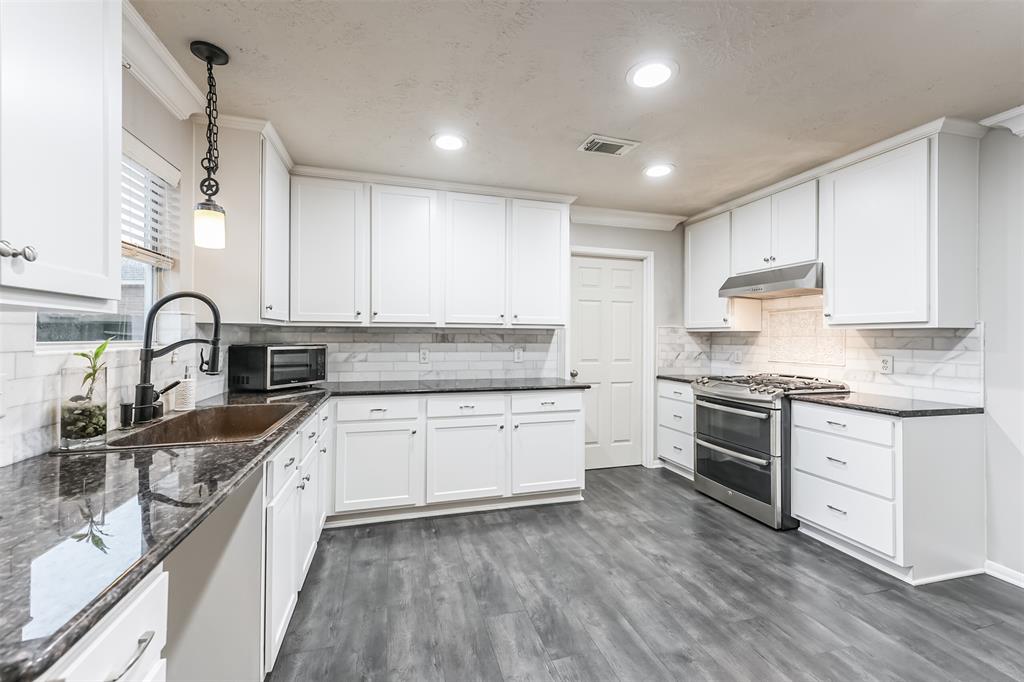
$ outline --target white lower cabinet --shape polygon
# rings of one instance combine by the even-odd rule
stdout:
[[[321,503],[319,491],[320,482],[320,455],[319,440],[306,456],[299,468],[299,480],[297,484],[299,503],[297,545],[297,583],[300,588],[314,556],[321,528]]]
[[[584,439],[581,412],[513,414],[512,449],[512,494],[534,493],[583,487],[584,465]]]
[[[299,481],[300,477],[298,468],[293,468],[290,475],[283,483],[280,490],[266,508],[266,523],[265,628],[265,670],[270,671],[273,667],[297,600],[298,532],[300,513]]]
[[[168,633],[168,576],[161,564],[156,567],[55,664],[39,679],[56,682],[93,682],[97,680],[120,680],[126,682],[162,681],[166,679],[166,663],[162,656]]]
[[[981,414],[899,418],[828,406],[794,403],[792,413],[791,499],[793,516],[800,520],[802,531],[906,581],[916,585],[984,571],[984,534],[984,486],[983,420]]]
[[[339,424],[336,434],[335,512],[341,512],[421,505],[424,501],[424,440],[420,420],[381,421]]]
[[[440,418],[429,420],[427,428],[426,487],[426,503],[432,503],[501,496],[508,494],[507,477],[507,446],[505,414],[497,416]]]
[[[694,465],[694,453],[693,442],[694,420],[693,393],[689,384],[670,380],[658,380],[658,392],[656,454],[661,459],[684,469],[684,473],[691,478]]]

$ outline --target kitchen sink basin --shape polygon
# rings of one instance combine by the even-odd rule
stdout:
[[[220,443],[257,442],[266,438],[302,408],[302,404],[290,403],[214,406],[194,410],[165,418],[151,425],[145,426],[124,435],[108,439],[107,446],[114,448],[138,448],[200,445]]]

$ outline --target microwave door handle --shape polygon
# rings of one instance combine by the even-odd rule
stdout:
[[[700,400],[695,402],[699,406],[711,409],[763,420],[769,419],[770,415],[764,413],[747,410],[721,405]]]
[[[762,466],[769,466],[771,462],[757,457],[753,457],[730,450],[710,443],[698,438],[694,438],[695,442],[700,445],[737,459]]]

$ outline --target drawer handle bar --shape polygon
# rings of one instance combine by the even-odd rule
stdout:
[[[769,419],[769,415],[764,413],[747,410],[721,405],[700,400],[696,400],[696,405],[715,410],[726,412],[763,420]]]
[[[675,445],[672,446],[673,449],[681,452],[683,450],[682,447]]]
[[[826,420],[826,423],[832,426],[845,429],[847,426],[846,424],[834,421],[828,420]]]
[[[541,401],[540,405],[543,406],[553,406],[556,404],[555,401]]]
[[[137,642],[137,646],[132,656],[120,673],[110,678],[107,682],[116,682],[122,679],[141,658],[144,654],[155,635],[155,631],[150,630],[144,632],[139,638]]]
[[[845,466],[847,465],[847,461],[836,458],[830,456],[826,456],[826,460],[834,462]]]
[[[387,411],[387,408],[372,408],[368,411],[371,413],[377,412],[381,412],[382,413]]]
[[[683,415],[677,414],[676,414],[671,415],[676,419],[683,419]]]
[[[296,457],[292,457],[288,460],[287,460],[283,466],[283,468],[287,468],[294,464]]]
[[[473,404],[461,404],[460,406],[459,404],[459,409],[475,409],[476,406]]]
[[[844,510],[829,504],[825,504],[827,508],[842,515],[847,515],[847,511]]]
[[[694,438],[695,442],[702,446],[741,460],[757,464],[761,466],[769,466],[771,462],[760,458],[753,457],[730,450],[710,443],[703,440]]]

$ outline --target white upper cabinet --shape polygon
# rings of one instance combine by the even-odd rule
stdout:
[[[818,256],[818,199],[817,180],[811,180],[782,191],[771,196],[772,216],[772,237],[770,263],[772,267],[778,267],[817,260]]]
[[[263,238],[262,261],[262,317],[270,320],[289,321],[289,174],[288,167],[272,144],[264,137],[262,141],[262,222]]]
[[[772,239],[772,204],[771,197],[766,197],[733,210],[731,218],[732,240],[731,256],[732,272],[737,274],[764,269],[770,267]]]
[[[685,227],[685,293],[684,316],[685,326],[690,329],[752,331],[760,331],[760,302],[747,299],[732,299],[720,298],[718,294],[720,287],[730,275],[730,213],[724,213]]]
[[[976,136],[942,133],[904,145],[821,177],[820,190],[822,256],[825,276],[825,319],[831,325],[930,327],[973,327],[977,320],[977,189],[978,141]]]
[[[342,322],[367,322],[369,318],[370,204],[370,188],[368,184],[298,176],[292,179],[291,236],[291,320],[297,321]]]
[[[812,180],[760,199],[732,210],[732,241],[731,250],[732,274],[740,274],[816,260],[817,256],[817,180]]]
[[[512,199],[509,242],[510,246],[510,320],[513,325],[561,325],[565,323],[568,291],[569,211],[567,204]]]
[[[506,321],[506,199],[492,196],[448,193],[446,203],[446,255],[445,322],[491,325],[504,325]]]
[[[440,266],[443,256],[437,191],[380,185],[373,185],[371,191],[372,321],[419,324],[434,323],[439,320],[441,301]]]
[[[0,258],[0,304],[103,311],[120,297],[120,232],[121,102],[121,4],[100,0],[83,0],[79,2],[0,2],[0,195],[0,240],[6,242]]]

